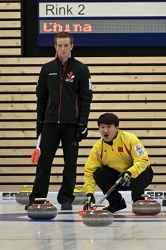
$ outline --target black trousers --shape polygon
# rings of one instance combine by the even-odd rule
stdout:
[[[114,204],[119,201],[120,201],[122,197],[119,191],[117,190],[131,190],[131,194],[133,202],[137,200],[143,200],[144,198],[140,196],[144,193],[146,187],[150,184],[153,178],[153,171],[150,165],[146,170],[141,173],[137,178],[131,178],[131,183],[129,187],[127,188],[121,186],[123,185],[118,185],[118,186],[107,198],[110,204]],[[97,184],[104,194],[108,191],[113,184],[117,181],[119,174],[119,172],[111,168],[106,166],[101,166],[103,167],[98,168],[94,174],[94,178]]]
[[[77,141],[77,137],[76,133],[78,125],[76,124],[44,124],[42,132],[40,148],[41,150],[41,154],[37,166],[36,171],[36,175],[34,183],[32,192],[29,197],[30,202],[33,202],[35,198],[43,198],[47,197],[49,186],[50,177],[52,164],[54,157],[56,158],[55,154],[59,146],[60,140],[62,144],[64,163],[63,176],[62,185],[58,193],[57,199],[59,203],[67,202],[72,203],[75,197],[74,197],[73,193],[76,181],[76,174],[78,151],[79,144]]]

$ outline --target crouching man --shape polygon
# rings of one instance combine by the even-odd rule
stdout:
[[[130,189],[133,202],[145,199],[141,196],[144,192],[146,187],[151,183],[153,176],[153,171],[150,165],[147,152],[139,139],[132,133],[126,132],[119,129],[119,119],[115,114],[111,113],[105,113],[100,116],[97,122],[98,123],[99,131],[101,135],[101,139],[96,142],[91,150],[90,154],[87,161],[85,165],[84,182],[84,188],[88,198],[87,199],[89,202],[89,207],[94,200],[94,191],[96,184],[101,190],[105,194],[121,175],[123,177],[120,184],[114,190],[107,198],[109,206],[102,209],[108,210],[112,213],[122,209],[126,209],[126,203],[120,192],[117,190]]]

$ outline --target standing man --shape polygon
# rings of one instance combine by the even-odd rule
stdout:
[[[87,161],[85,165],[84,184],[85,191],[88,198],[85,205],[89,208],[94,199],[94,190],[96,183],[104,194],[105,194],[121,175],[123,177],[121,183],[107,198],[109,206],[104,208],[104,210],[108,210],[112,213],[122,209],[126,208],[126,204],[120,193],[119,193],[117,188],[123,189],[123,187],[128,186],[129,190],[130,188],[133,202],[144,199],[141,195],[143,194],[146,187],[151,183],[153,176],[153,172],[149,162],[148,155],[146,150],[139,139],[134,134],[120,130],[119,127],[119,119],[115,114],[111,113],[105,113],[100,116],[98,120],[98,125],[100,134],[102,138],[95,143],[91,151]]]
[[[74,44],[74,40],[71,34],[64,32],[60,32],[55,36],[54,40],[56,52],[56,58],[53,60],[43,65],[39,77],[38,83],[36,88],[37,102],[37,124],[36,128],[37,138],[41,132],[41,141],[40,146],[41,154],[37,166],[35,179],[32,192],[29,198],[29,203],[25,207],[25,211],[34,202],[35,198],[47,198],[52,163],[56,152],[59,146],[60,140],[62,145],[64,162],[63,179],[62,184],[57,197],[58,202],[61,204],[61,210],[72,210],[72,203],[74,199],[73,191],[75,186],[76,178],[76,172],[79,142],[87,136],[87,127],[90,110],[90,106],[92,99],[92,85],[89,71],[86,65],[75,59],[71,54]]]

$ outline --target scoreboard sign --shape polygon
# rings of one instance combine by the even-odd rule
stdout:
[[[166,46],[166,1],[117,1],[119,0],[101,2],[97,1],[85,1],[81,2],[75,1],[59,1],[37,0],[37,37],[39,46],[48,47],[53,46],[54,37],[58,32],[65,31],[69,32],[74,36],[75,42],[74,41],[75,46]]]

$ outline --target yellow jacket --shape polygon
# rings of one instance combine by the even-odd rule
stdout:
[[[116,138],[112,141],[112,145],[106,144],[102,138],[96,142],[91,150],[87,161],[85,165],[84,182],[84,188],[86,193],[94,193],[94,189],[96,184],[94,179],[93,174],[101,165],[104,165],[114,169],[120,172],[129,171],[131,172],[131,178],[135,178],[145,170],[150,164],[148,157],[147,151],[146,150],[140,141],[137,136],[131,133],[120,130],[118,130],[118,134]]]

